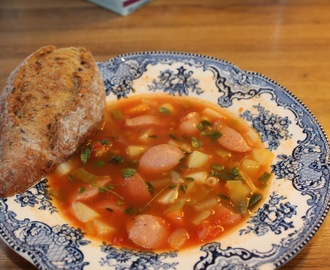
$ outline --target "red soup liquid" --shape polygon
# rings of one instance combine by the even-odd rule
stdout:
[[[245,121],[223,109],[207,102],[187,97],[177,97],[161,94],[151,94],[134,96],[109,103],[107,107],[104,125],[73,158],[63,163],[48,177],[50,194],[58,211],[74,226],[81,228],[87,235],[116,246],[144,250],[178,250],[215,240],[245,220],[264,198],[271,176],[270,171],[273,154],[265,148],[258,135]]]

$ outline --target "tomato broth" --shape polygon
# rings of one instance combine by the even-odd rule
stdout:
[[[90,236],[96,237],[102,241],[119,246],[143,250],[176,250],[215,240],[245,220],[263,199],[267,191],[271,177],[270,171],[273,154],[265,148],[258,134],[242,119],[215,105],[189,97],[177,97],[160,94],[158,95],[137,95],[109,103],[106,112],[105,122],[101,130],[95,134],[77,155],[61,165],[48,177],[49,191],[57,208],[73,225],[80,228]]]

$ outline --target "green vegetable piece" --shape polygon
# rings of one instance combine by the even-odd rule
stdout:
[[[248,208],[250,210],[251,210],[262,200],[263,196],[261,194],[255,193],[251,196],[251,197],[249,201]]]
[[[84,148],[81,153],[80,155],[80,159],[84,165],[85,164],[86,164],[89,159],[91,155],[91,150],[89,145],[88,147]]]
[[[160,107],[159,110],[161,113],[167,114],[171,114],[171,112],[168,108],[164,107]]]
[[[111,142],[106,139],[103,139],[100,141],[102,145],[109,145],[110,143]]]
[[[267,172],[264,172],[258,179],[260,183],[264,185],[269,180],[271,176],[271,174]]]
[[[202,130],[206,127],[212,127],[212,125],[209,121],[205,120],[202,120],[202,121],[198,123],[196,127],[201,130]]]
[[[194,178],[192,177],[186,177],[185,180],[189,182],[193,182],[194,180]]]
[[[169,134],[169,137],[175,140],[179,140],[178,139],[174,134]]]
[[[73,183],[74,181],[74,177],[73,179],[72,175],[68,175],[68,179],[70,183]]]
[[[111,163],[118,164],[123,162],[124,161],[124,157],[122,156],[117,155],[113,155],[109,158],[111,159],[107,162]]]
[[[151,195],[154,194],[155,189],[154,188],[154,187],[151,182],[146,182],[146,184],[148,188],[148,190]]]
[[[180,189],[184,195],[186,192],[186,190],[188,186],[187,184],[182,184],[184,185],[180,185]]]
[[[224,166],[217,164],[211,164],[210,166],[212,170],[220,171],[224,170]]]
[[[84,192],[85,191],[85,187],[83,186],[78,189],[78,193],[80,193],[80,194]]]
[[[136,170],[132,168],[126,168],[121,170],[121,175],[125,178],[129,177],[134,176],[134,175],[136,172]]]
[[[200,148],[202,146],[202,142],[197,139],[196,137],[192,137],[191,140],[191,145],[195,148]]]
[[[221,193],[217,193],[217,196],[221,199],[225,200],[229,200],[230,198],[226,195]]]

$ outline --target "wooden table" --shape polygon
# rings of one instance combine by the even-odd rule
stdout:
[[[213,0],[155,0],[125,18],[83,0],[29,0],[0,0],[0,84],[1,90],[9,73],[23,58],[43,45],[52,44],[59,46],[84,46],[91,50],[97,60],[101,61],[123,53],[137,51],[182,51],[207,55],[227,60],[234,63],[243,69],[263,73],[289,89],[308,106],[323,126],[326,133],[330,134],[330,52],[330,1],[326,0]],[[281,269],[330,269],[330,217],[328,217],[316,235],[301,252]],[[0,269],[35,269],[32,265],[12,251],[0,239]]]

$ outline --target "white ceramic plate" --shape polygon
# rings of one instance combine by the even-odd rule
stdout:
[[[78,229],[70,226],[57,212],[47,194],[47,181],[43,181],[23,194],[0,200],[0,233],[5,242],[13,249],[40,269],[216,269],[274,269],[283,265],[300,251],[316,232],[323,221],[329,209],[329,147],[325,134],[317,121],[310,112],[295,96],[275,82],[257,73],[243,71],[228,62],[208,57],[181,53],[146,52],[142,53],[122,55],[108,61],[98,63],[104,79],[108,100],[114,100],[135,94],[165,92],[174,95],[187,95],[207,100],[238,114],[239,108],[244,108],[239,114],[257,130],[266,146],[276,155],[271,169],[274,175],[267,199],[253,214],[249,220],[235,231],[216,242],[208,243],[194,249],[180,252],[152,253],[133,251],[90,240]]]

